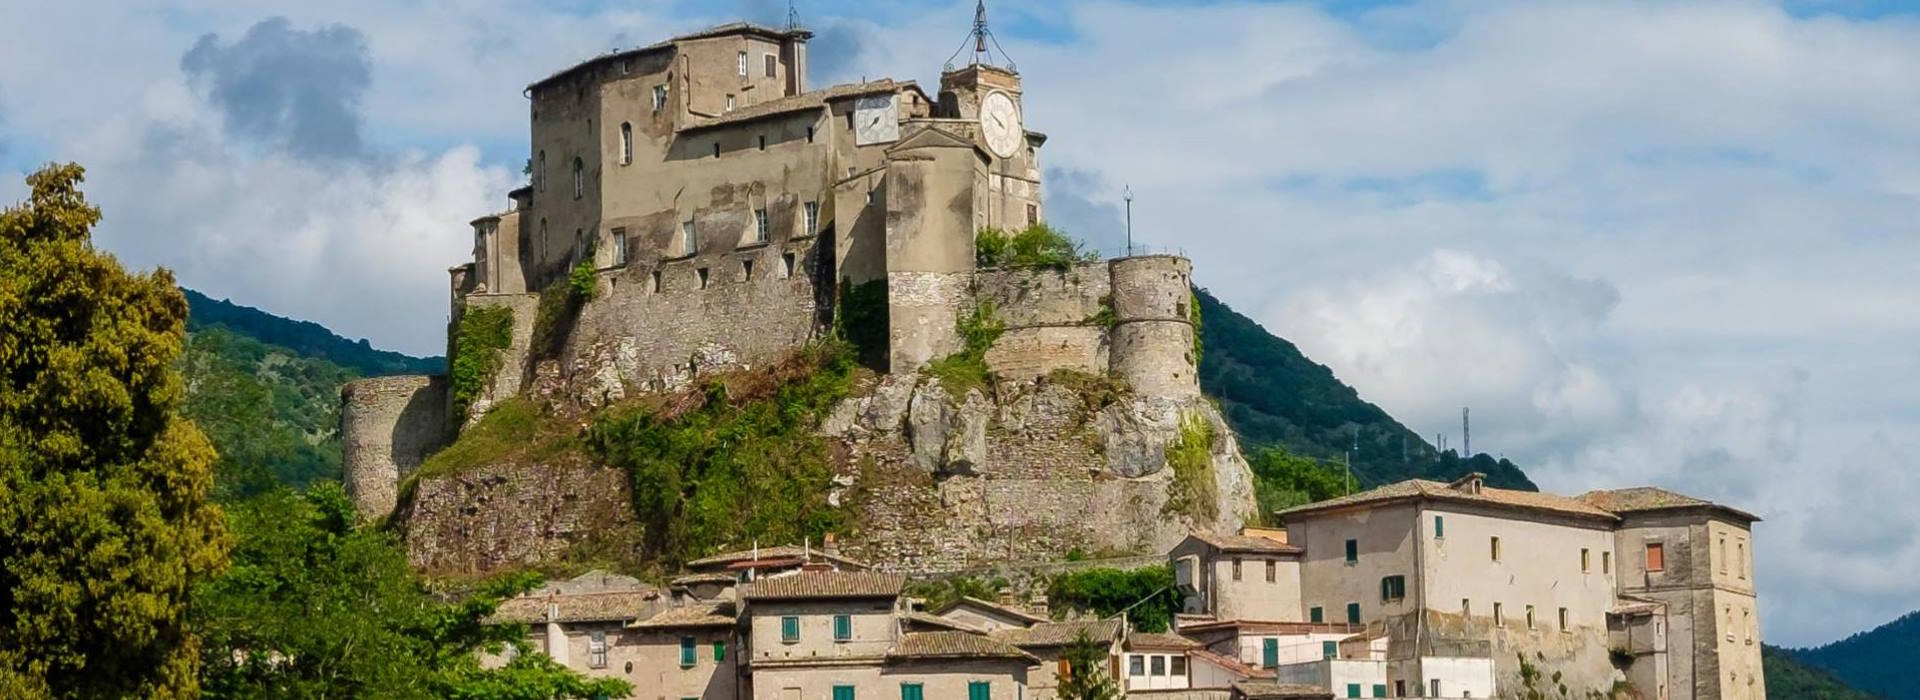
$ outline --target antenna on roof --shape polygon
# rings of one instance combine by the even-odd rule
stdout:
[[[973,54],[967,65],[995,65],[992,53],[997,50],[1008,72],[1018,73],[1015,64],[998,43],[997,38],[989,28],[984,0],[977,0],[975,17],[967,40],[973,44]],[[964,41],[958,50],[949,58],[945,65],[945,70],[952,71],[954,64],[954,59],[967,50],[967,45]]]
[[[801,27],[797,10],[796,4],[793,0],[789,0],[788,4],[786,20],[786,31],[791,32],[798,30]]]

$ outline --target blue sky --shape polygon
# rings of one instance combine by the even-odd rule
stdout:
[[[1460,406],[1473,406],[1475,446],[1515,459],[1546,487],[1564,492],[1648,482],[1739,505],[1766,517],[1756,536],[1764,632],[1787,645],[1827,642],[1920,606],[1920,401],[1920,231],[1920,3],[1860,0],[1252,2],[1153,3],[1094,1],[990,3],[996,33],[1026,78],[1026,121],[1051,137],[1045,150],[1049,217],[1102,248],[1120,242],[1120,190],[1131,185],[1138,238],[1191,253],[1200,283],[1303,349],[1422,434],[1455,431]],[[525,83],[598,52],[741,16],[777,21],[785,2],[386,2],[382,0],[125,0],[115,3],[0,4],[0,202],[19,198],[22,173],[45,160],[78,160],[90,168],[89,193],[106,208],[98,241],[133,266],[169,265],[187,285],[399,349],[428,354],[443,348],[446,270],[468,252],[467,220],[501,206],[526,156]],[[966,34],[972,1],[800,2],[814,39],[814,85],[885,75],[930,82]]]

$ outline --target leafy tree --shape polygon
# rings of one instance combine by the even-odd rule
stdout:
[[[1344,495],[1347,488],[1344,475],[1314,459],[1292,454],[1283,447],[1275,446],[1254,450],[1247,456],[1254,478],[1256,499],[1261,517],[1265,518],[1280,510]]]
[[[342,448],[338,433],[341,386],[355,375],[349,370],[317,357],[303,357],[283,348],[268,345],[224,327],[211,326],[191,333],[179,364],[187,387],[181,411],[203,430],[220,455],[215,467],[215,494],[224,501],[249,497],[281,485],[304,487],[322,479],[340,479]]]
[[[1113,678],[1102,670],[1107,662],[1109,649],[1091,638],[1083,629],[1076,638],[1065,650],[1063,656],[1067,663],[1067,676],[1060,679],[1056,695],[1063,700],[1119,700],[1121,692]]]
[[[522,576],[495,581],[469,600],[451,604],[438,599],[410,572],[405,555],[387,531],[356,526],[352,503],[337,484],[325,482],[303,493],[278,489],[234,508],[234,526],[239,536],[231,571],[196,590],[195,622],[208,648],[202,681],[208,698],[328,698],[335,697],[517,699],[582,698],[628,694],[632,689],[622,680],[584,678],[540,654],[522,654],[500,669],[482,669],[476,651],[497,651],[526,637],[526,627],[482,625],[501,600],[537,584],[537,578]]]
[[[130,275],[114,258],[92,248],[89,231],[101,216],[79,190],[84,169],[72,164],[50,166],[28,177],[30,199],[0,213],[0,640],[0,696],[12,698],[189,698],[196,695],[197,641],[187,626],[188,590],[225,566],[229,545],[220,509],[210,501],[214,452],[196,426],[179,415],[183,386],[173,364],[181,351],[188,306],[168,271]]]
[[[1099,253],[1086,250],[1076,241],[1063,232],[1043,223],[1035,223],[1015,233],[993,228],[982,229],[975,237],[976,263],[981,268],[1010,267],[1042,267],[1066,269],[1080,263],[1099,261]]]
[[[1092,613],[1102,618],[1115,616],[1124,612],[1135,628],[1145,632],[1162,632],[1170,628],[1175,614],[1181,610],[1182,601],[1176,589],[1172,569],[1165,564],[1129,570],[1106,568],[1091,568],[1061,574],[1051,581],[1048,592],[1049,605],[1056,610],[1074,610]]]

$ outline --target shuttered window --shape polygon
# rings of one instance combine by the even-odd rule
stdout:
[[[834,639],[837,641],[846,641],[852,639],[852,633],[851,620],[850,615],[834,615]]]
[[[968,685],[968,696],[969,700],[991,700],[991,686],[990,682],[984,681],[970,681]]]
[[[919,683],[901,683],[901,700],[924,700],[924,694],[923,685]]]
[[[800,628],[798,616],[786,616],[781,618],[781,637],[783,642],[797,642],[800,637]]]
[[[1664,571],[1664,548],[1662,543],[1648,543],[1646,546],[1646,571]]]
[[[690,636],[680,638],[680,665],[684,667],[691,667],[697,663],[696,639]]]

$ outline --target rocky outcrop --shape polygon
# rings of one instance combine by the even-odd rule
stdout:
[[[553,565],[557,562],[630,558],[635,550],[635,528],[626,472],[616,468],[565,463],[535,464],[504,462],[447,475],[427,476],[418,479],[393,520],[416,570],[438,575],[482,575],[501,571]]]
[[[1104,378],[1058,372],[1051,378],[1001,385],[994,394],[974,388],[957,397],[932,378],[897,375],[884,376],[866,395],[843,402],[822,426],[822,433],[844,444],[849,478],[841,499],[857,509],[862,528],[848,537],[845,547],[856,554],[907,572],[949,571],[995,564],[1056,561],[1071,552],[1106,555],[1163,552],[1193,529],[1236,531],[1255,512],[1251,474],[1221,416],[1205,401],[1136,396]],[[1212,518],[1168,507],[1174,473],[1167,464],[1167,447],[1182,439],[1182,419],[1211,423]]]

